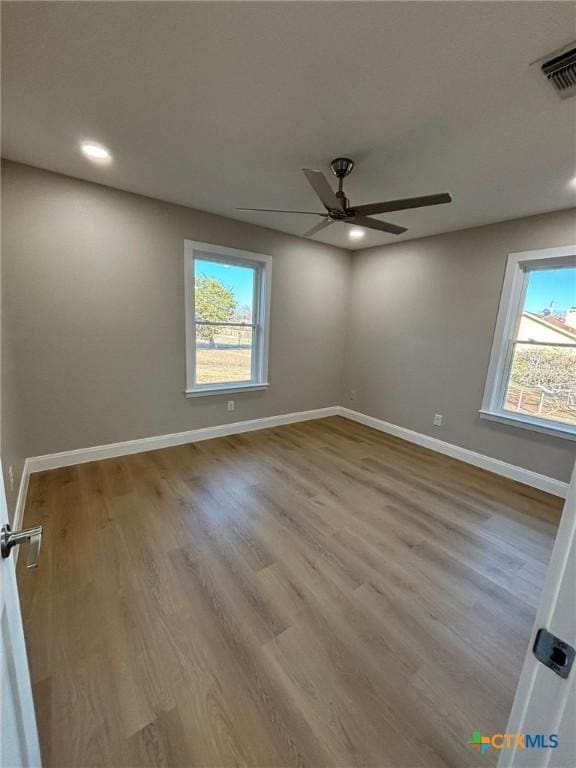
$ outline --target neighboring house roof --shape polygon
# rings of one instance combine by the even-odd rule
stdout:
[[[576,329],[572,328],[559,318],[551,315],[542,316],[526,311],[521,314],[529,319],[557,332],[558,332],[567,337],[570,342],[576,343]]]

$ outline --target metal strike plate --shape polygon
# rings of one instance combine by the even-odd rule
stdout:
[[[562,678],[567,679],[570,673],[576,654],[575,649],[567,643],[558,638],[542,627],[537,633],[533,649],[533,653],[538,660],[553,671]]]

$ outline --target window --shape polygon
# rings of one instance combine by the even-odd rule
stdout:
[[[267,375],[268,340],[271,264],[271,257],[197,242],[185,241],[186,363],[187,371],[186,396],[206,395],[229,391],[264,389],[268,386]]]
[[[481,413],[483,417],[576,440],[576,245],[509,255]]]

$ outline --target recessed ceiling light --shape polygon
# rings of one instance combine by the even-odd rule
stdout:
[[[98,162],[107,162],[111,160],[111,152],[103,145],[88,141],[86,141],[81,143],[81,150],[84,155],[91,160]]]
[[[365,234],[364,230],[360,228],[352,228],[349,233],[349,237],[354,240],[358,240],[364,238]]]
[[[576,176],[575,176],[569,181],[568,185],[572,188],[576,189]]]

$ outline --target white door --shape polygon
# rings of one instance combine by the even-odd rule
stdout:
[[[559,745],[555,748],[534,747],[505,750],[501,752],[498,768],[573,768],[576,764],[576,660],[566,680],[537,660],[532,650],[538,629],[543,628],[576,649],[576,466],[569,488],[536,619],[506,732],[546,736],[549,742],[549,734],[557,734]]]
[[[24,768],[41,765],[39,745],[24,638],[16,583],[14,554],[7,558],[0,558],[0,663],[1,669],[0,690],[0,768]],[[5,492],[2,473],[0,470],[0,527],[8,522]]]

